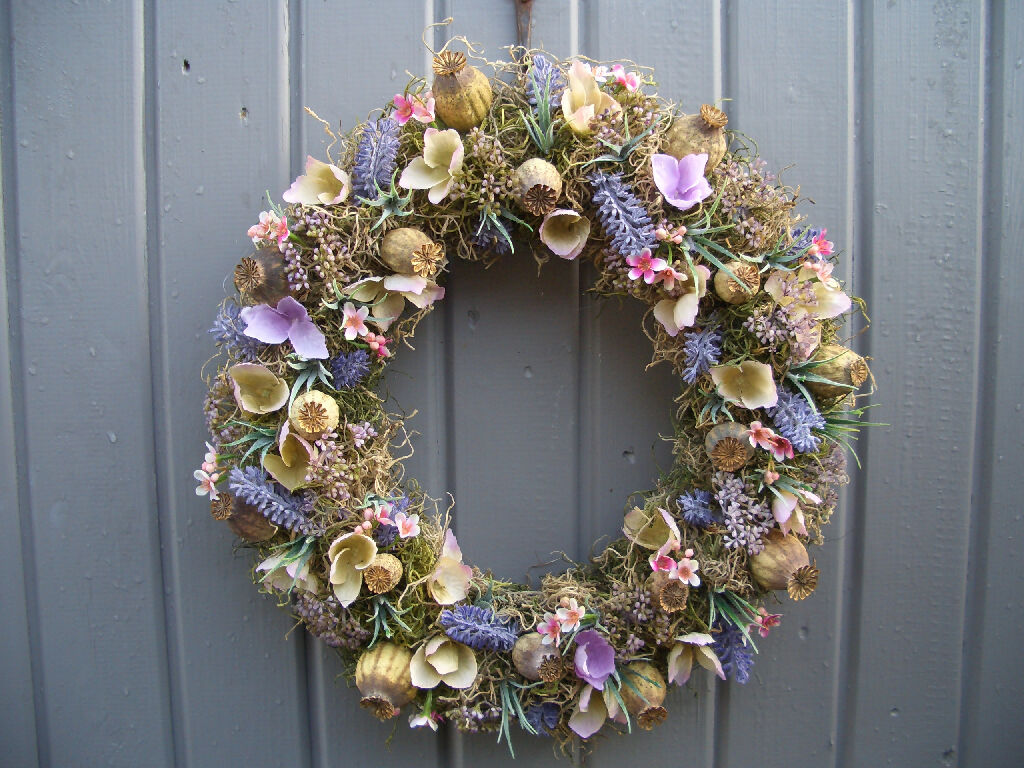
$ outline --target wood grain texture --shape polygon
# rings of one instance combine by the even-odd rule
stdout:
[[[143,19],[140,5],[81,5],[62,3],[14,4],[11,27],[14,92],[12,119],[17,143],[15,188],[4,191],[17,197],[16,241],[19,282],[20,370],[26,445],[21,460],[29,494],[21,499],[32,519],[29,558],[39,619],[35,634],[40,673],[35,683],[44,719],[38,722],[41,764],[171,765],[174,760],[166,660],[161,554],[156,508],[147,282],[143,115]]]
[[[861,85],[869,94],[862,119],[872,122],[862,210],[868,238],[860,247],[872,258],[860,288],[872,310],[873,329],[867,342],[884,405],[872,416],[893,426],[873,429],[865,440],[863,519],[853,577],[861,600],[846,655],[850,673],[840,735],[843,764],[954,764],[960,711],[961,657],[972,478],[975,405],[978,401],[977,342],[979,315],[979,114],[982,13],[978,5],[944,1],[933,6],[877,3],[861,17],[861,34],[870,35],[872,55],[865,58]]]
[[[247,763],[302,766],[310,764],[303,634],[289,632],[294,622],[254,589],[248,572],[254,563],[250,549],[228,554],[235,538],[228,528],[210,517],[208,500],[195,497],[187,481],[200,460],[206,435],[202,412],[194,406],[205,396],[206,384],[197,373],[216,350],[208,333],[219,301],[225,296],[225,276],[252,247],[244,232],[267,205],[263,192],[270,189],[275,199],[289,182],[289,126],[281,110],[287,102],[287,20],[283,6],[268,4],[259,11],[228,2],[211,10],[204,2],[156,3],[152,44],[154,137],[150,271],[156,380],[154,394],[160,462],[158,467],[165,578],[176,587],[168,592],[169,646],[178,759],[184,765]],[[260,680],[263,691],[243,694],[227,681]],[[195,19],[205,15],[211,23],[197,27]]]

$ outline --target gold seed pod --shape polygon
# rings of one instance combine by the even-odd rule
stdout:
[[[627,665],[622,672],[623,683],[619,690],[623,703],[630,714],[636,716],[643,727],[648,730],[664,720],[664,708],[661,706],[666,696],[667,688],[665,679],[656,667],[646,661],[636,661]],[[643,726],[644,721],[647,725]]]
[[[817,397],[825,399],[839,397],[847,394],[864,384],[869,376],[869,370],[865,359],[846,347],[838,345],[826,345],[818,348],[813,356],[814,360],[825,361],[811,370],[814,374],[835,382],[835,385],[812,381],[805,382],[805,386]]]
[[[412,654],[409,649],[391,642],[381,642],[362,654],[357,663],[355,679],[357,687],[363,697],[360,702],[361,706],[370,710],[379,720],[386,720],[394,717],[400,707],[412,701],[418,691],[411,682],[410,665]]]
[[[211,514],[214,520],[221,521],[227,520],[232,515],[232,507],[233,497],[228,494],[220,491],[216,499],[211,500]]]
[[[266,541],[274,537],[279,529],[271,522],[255,507],[235,497],[231,503],[231,513],[227,520],[228,527],[240,538],[253,543]]]
[[[804,568],[811,566],[805,545],[794,535],[786,535],[776,529],[769,532],[764,539],[764,549],[759,553],[750,557],[749,562],[751,572],[756,582],[765,589],[774,590],[786,589],[795,575]]]
[[[280,299],[292,294],[285,269],[284,257],[276,247],[265,247],[242,259],[234,271],[234,283],[246,303],[276,305]]]
[[[665,571],[655,571],[647,579],[646,586],[656,606],[666,613],[673,613],[683,610],[686,606],[689,594],[689,585],[677,579],[670,578]]]
[[[748,262],[737,260],[726,261],[724,266],[734,274],[743,284],[738,283],[724,270],[717,270],[714,279],[714,289],[717,296],[729,304],[742,304],[754,297],[760,286],[760,274],[756,266]],[[751,290],[746,290],[743,285]]]
[[[790,597],[795,600],[800,600],[804,599],[812,594],[816,588],[820,572],[814,564],[800,567],[792,576],[787,584],[787,591]]]
[[[480,70],[467,64],[465,53],[445,50],[433,58],[433,68],[435,75],[432,87],[436,111],[447,125],[460,131],[467,131],[479,125],[485,118],[492,102],[493,94],[489,80]]]
[[[424,246],[433,244],[431,238],[419,229],[410,227],[402,227],[388,232],[384,237],[381,244],[380,255],[383,262],[398,274],[414,274],[413,259],[414,255]]]
[[[555,209],[559,197],[562,191],[562,180],[556,167],[542,158],[532,158],[519,165],[514,176],[517,200],[523,209],[534,215],[543,216]]]
[[[518,637],[512,652],[513,663],[519,673],[527,680],[552,682],[561,678],[564,673],[564,667],[558,650],[553,645],[543,644],[543,637],[538,633],[534,632]]]
[[[742,425],[735,422],[725,422],[714,427],[709,431],[705,439],[705,449],[715,468],[721,470],[733,472],[744,466],[754,456],[754,448],[751,444],[746,434],[748,430]]]
[[[363,572],[364,581],[369,591],[375,594],[383,594],[394,588],[402,578],[403,568],[401,561],[393,555],[388,553],[378,553]]]
[[[305,438],[317,439],[326,432],[331,431],[338,426],[340,416],[339,407],[336,400],[325,393],[317,390],[310,390],[299,395],[295,398],[289,411],[289,420],[292,427]]]
[[[701,107],[699,114],[679,116],[666,132],[661,151],[680,159],[690,154],[707,153],[708,158],[704,173],[709,174],[721,161],[727,151],[727,141],[723,130],[728,121],[727,115],[718,108],[706,104]]]

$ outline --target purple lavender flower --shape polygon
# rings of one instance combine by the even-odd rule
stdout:
[[[714,634],[715,640],[711,648],[718,657],[727,676],[731,676],[737,683],[744,684],[749,680],[750,672],[754,664],[753,653],[752,649],[747,646],[742,632],[730,622],[721,621],[716,623],[714,628],[720,631]]]
[[[757,498],[755,490],[744,482],[743,478],[727,472],[717,472],[712,480],[717,492],[713,496],[722,509],[724,524],[727,530],[723,538],[724,546],[728,549],[745,548],[749,554],[755,555],[764,549],[763,537],[774,525],[774,519],[769,507]]]
[[[812,408],[802,394],[779,388],[777,404],[766,409],[771,417],[776,430],[792,443],[794,450],[801,452],[815,452],[821,443],[821,437],[813,434],[812,430],[824,429],[825,421],[821,414]]]
[[[537,54],[532,57],[532,65],[527,75],[526,82],[526,91],[529,102],[534,108],[534,112],[539,118],[538,97],[543,97],[546,91],[549,104],[549,110],[553,112],[560,107],[562,93],[565,88],[565,80],[560,70],[548,59],[542,55]]]
[[[358,143],[354,159],[352,187],[354,195],[372,201],[378,198],[379,190],[389,191],[392,176],[396,168],[396,160],[399,147],[399,124],[393,118],[385,117],[365,124]]]
[[[476,232],[471,239],[475,248],[486,251],[491,251],[496,255],[503,256],[513,251],[508,241],[490,217],[484,216]]]
[[[559,705],[553,702],[542,702],[544,703],[530,705],[524,712],[526,720],[538,736],[550,736],[553,729],[557,726],[561,711]]]
[[[679,495],[677,503],[681,511],[683,520],[690,525],[703,529],[715,522],[716,515],[711,506],[712,494],[708,491],[699,489]]]
[[[335,388],[355,388],[370,373],[371,360],[369,352],[364,349],[357,349],[348,353],[343,352],[331,359],[329,366],[332,373]]]
[[[229,475],[229,488],[232,493],[247,503],[257,508],[268,520],[289,530],[305,533],[309,531],[310,525],[307,516],[312,506],[306,498],[282,490],[277,491],[264,470],[253,466],[248,466],[243,469],[233,468]]]
[[[645,248],[649,248],[653,251],[656,245],[655,230],[648,213],[633,192],[632,187],[622,179],[623,173],[605,173],[597,170],[588,177],[589,184],[594,188],[593,201],[606,236],[610,238],[612,247],[622,255],[627,256],[638,254]]]
[[[245,362],[258,362],[259,350],[262,345],[259,341],[245,335],[243,329],[243,324],[240,317],[241,308],[231,300],[227,300],[221,304],[213,325],[208,332],[213,335],[215,343],[228,352],[228,354]]]
[[[308,359],[322,359],[328,357],[325,339],[323,334],[310,319],[306,308],[291,296],[285,296],[278,303],[276,308],[263,304],[243,308],[240,313],[240,318],[247,324],[244,333],[248,336],[268,344],[280,344],[289,339],[296,353]]]
[[[575,637],[577,648],[574,659],[576,676],[599,690],[603,690],[604,684],[608,677],[614,672],[615,664],[615,651],[608,641],[595,630],[589,629],[578,633]]]
[[[498,619],[492,611],[482,606],[460,605],[452,609],[442,609],[439,621],[446,630],[448,637],[474,649],[505,652],[510,651],[516,642],[517,634],[509,622]]]
[[[690,331],[685,336],[684,349],[686,366],[681,377],[689,384],[694,383],[699,376],[710,370],[711,366],[720,363],[722,335],[720,330],[709,326],[702,329]]]

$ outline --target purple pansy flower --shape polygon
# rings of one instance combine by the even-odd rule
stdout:
[[[651,159],[653,175],[657,187],[668,203],[682,210],[687,210],[711,195],[712,189],[704,175],[705,168],[708,157],[706,153],[688,155],[678,160],[669,154],[654,154]]]
[[[607,640],[594,630],[585,630],[577,634],[575,639],[577,646],[574,660],[575,664],[575,672],[578,677],[599,690],[603,690],[605,680],[613,673],[615,666],[615,654],[614,650]]]
[[[279,301],[276,309],[266,304],[243,308],[240,313],[240,317],[246,324],[244,334],[259,341],[270,344],[280,344],[286,340],[290,340],[296,353],[307,359],[321,359],[329,357],[324,335],[309,318],[307,311],[297,300],[290,296],[286,296]]]

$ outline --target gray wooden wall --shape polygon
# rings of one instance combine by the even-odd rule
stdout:
[[[309,152],[323,156],[324,136],[303,105],[348,128],[429,67],[419,35],[426,24],[454,14],[455,27],[495,55],[515,37],[513,0],[230,1],[224,0],[13,0],[0,11],[0,95],[3,215],[0,352],[11,372],[0,380],[0,595],[0,764],[15,766],[499,766],[509,758],[491,739],[395,730],[360,713],[332,655],[303,635],[248,583],[248,561],[191,490],[204,443],[199,368],[213,351],[205,331],[266,190],[279,195]],[[763,645],[752,683],[673,692],[669,726],[600,744],[587,765],[788,766],[1010,766],[1022,761],[1022,492],[1022,172],[1024,168],[1024,14],[1015,2],[536,0],[534,42],[558,54],[633,59],[656,67],[662,93],[690,108],[724,96],[734,126],[759,140],[764,156],[817,203],[804,209],[847,252],[842,274],[868,302],[873,326],[858,348],[876,359],[880,427],[860,441],[862,462],[818,559],[824,578],[813,600],[785,606],[783,625]],[[516,578],[558,548],[582,557],[596,538],[616,534],[625,496],[652,483],[674,385],[664,370],[643,371],[649,353],[634,306],[600,305],[582,295],[578,266],[551,263],[538,280],[531,260],[520,256],[489,270],[456,265],[445,303],[423,324],[415,353],[402,352],[391,376],[392,392],[420,432],[409,468],[433,492],[454,491],[460,541],[468,559]],[[522,765],[553,764],[550,742],[516,733]]]

